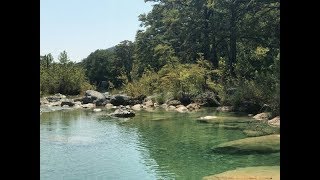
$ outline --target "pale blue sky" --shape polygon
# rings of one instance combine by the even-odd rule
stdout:
[[[58,54],[64,50],[66,50],[69,56],[72,61],[79,61],[88,56],[89,54],[97,49],[105,49],[113,46],[124,40],[129,40],[133,41],[137,30],[142,29],[139,25],[138,16],[140,14],[149,12],[152,8],[151,3],[145,3],[144,0],[40,0],[40,55],[51,53],[56,61],[57,60]]]

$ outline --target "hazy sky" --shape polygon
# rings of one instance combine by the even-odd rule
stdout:
[[[124,40],[129,40],[133,41],[137,30],[142,28],[139,27],[138,15],[140,14],[149,12],[152,8],[151,3],[145,3],[144,0],[40,0],[40,55],[51,53],[57,61],[58,54],[64,50],[66,50],[69,56],[72,61],[79,61],[88,56],[89,54],[97,49],[105,49],[113,46]]]

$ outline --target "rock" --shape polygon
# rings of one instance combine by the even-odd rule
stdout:
[[[229,112],[233,111],[233,107],[231,106],[223,106],[219,107],[215,110],[222,112]]]
[[[259,136],[266,135],[266,133],[261,131],[251,130],[244,130],[243,132],[246,136],[251,137],[255,137]]]
[[[225,180],[229,179],[240,180],[246,180],[244,179],[251,180],[249,179],[256,180],[264,180],[269,179],[276,180],[280,180],[280,166],[257,166],[255,167],[251,167],[239,168],[214,175],[208,176],[203,177],[203,180]]]
[[[80,106],[82,105],[77,104],[76,104],[72,107],[75,109],[83,108]]]
[[[69,105],[63,105],[62,108],[69,108]]]
[[[159,106],[162,108],[167,109],[168,107],[169,106],[165,103]]]
[[[181,104],[182,103],[178,100],[169,100],[166,104],[169,106],[176,106]]]
[[[79,106],[83,104],[79,101],[75,101],[74,104],[75,105],[79,105]]]
[[[176,109],[176,111],[181,112],[181,113],[188,112],[188,109],[183,105],[178,105]]]
[[[206,92],[205,92],[196,96],[195,101],[196,102],[203,106],[208,107],[215,107],[220,106],[220,102],[218,101],[219,97],[213,92],[208,91]]]
[[[154,107],[154,104],[152,100],[148,100],[142,104],[145,106],[148,107]]]
[[[110,103],[114,105],[114,106],[125,105],[130,105],[131,102],[129,101],[133,98],[131,97],[126,95],[122,95],[121,94],[117,95],[111,96],[110,101]]]
[[[197,103],[192,103],[186,106],[186,108],[190,111],[194,111],[200,109],[200,105]]]
[[[177,107],[171,105],[169,106],[168,106],[167,110],[175,110],[176,108]]]
[[[95,108],[94,110],[93,108],[93,112],[101,112],[103,110],[99,108]]]
[[[50,102],[48,105],[49,107],[54,106],[61,106],[61,101],[56,101],[58,102]]]
[[[73,100],[66,99],[66,100],[61,101],[61,106],[67,105],[71,107],[75,105],[75,102],[74,104]]]
[[[106,97],[101,93],[97,91],[92,90],[88,90],[85,92],[85,96],[82,100],[82,103],[85,104],[92,103],[100,105],[106,100]]]
[[[261,113],[254,115],[256,116],[253,116],[254,119],[259,120],[267,120],[271,117],[271,113],[263,112],[265,113]]]
[[[49,101],[45,98],[40,98],[40,105],[44,105],[49,104]]]
[[[280,116],[278,116],[268,121],[268,124],[271,126],[276,127],[280,127]]]
[[[200,119],[207,120],[219,118],[216,116],[205,116],[203,117],[198,118]]]
[[[179,100],[181,103],[181,104],[185,106],[191,103],[192,102],[191,98],[187,95],[186,94],[182,96]]]
[[[61,100],[66,98],[66,96],[59,93],[57,94],[56,94],[52,96],[47,97],[46,99],[50,102],[57,102]]]
[[[224,153],[234,153],[238,154],[243,153],[243,154],[260,153],[270,153],[279,152],[280,150],[280,136],[279,134],[277,135],[271,135],[255,137],[252,137],[236,140],[223,143],[213,148],[214,153],[215,152]]]
[[[159,104],[158,103],[154,103],[154,107],[159,107]]]
[[[106,109],[111,109],[115,106],[113,104],[109,103],[108,102],[105,106]]]
[[[140,111],[142,107],[142,105],[141,104],[137,104],[131,107],[133,110]]]
[[[88,104],[83,104],[82,107],[85,108],[90,108],[88,109],[93,108],[97,107],[96,106],[95,104],[91,103],[86,103]]]
[[[129,117],[133,117],[135,116],[135,112],[132,110],[125,109],[119,108],[120,109],[116,109],[114,113],[111,113],[111,116],[120,117],[126,118]]]

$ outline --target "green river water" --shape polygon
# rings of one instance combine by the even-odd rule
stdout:
[[[42,113],[40,121],[40,174],[41,180],[111,180],[115,179],[128,180],[169,179],[194,180],[201,179],[205,176],[212,175],[240,167],[259,166],[280,166],[280,152],[266,153],[233,154],[213,152],[212,148],[222,143],[248,137],[242,130],[263,129],[268,127],[260,122],[250,120],[251,118],[230,113],[219,113],[208,107],[198,112],[186,113],[170,112],[159,110],[154,112],[140,111],[136,112],[136,116],[130,119],[119,119],[106,116],[107,111],[97,112],[90,110],[66,110]],[[200,117],[209,115],[223,116],[239,120],[231,123],[202,123],[196,120]],[[269,131],[278,131],[276,128]]]

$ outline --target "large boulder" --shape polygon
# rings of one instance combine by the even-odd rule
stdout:
[[[280,166],[255,166],[257,167],[252,167],[238,168],[234,170],[227,171],[222,173],[203,177],[203,180],[221,180],[234,179],[234,180],[238,179],[245,180],[245,179],[250,180],[250,179],[255,180],[264,180],[269,179],[276,180],[280,180]]]
[[[120,117],[122,118],[133,117],[135,116],[135,112],[132,110],[124,108],[118,108],[120,109],[116,109],[113,114],[112,112],[111,115],[111,116]]]
[[[196,97],[194,101],[198,103],[203,106],[208,107],[216,107],[220,106],[219,97],[213,92],[208,91],[203,93],[202,93],[197,96]]]
[[[257,114],[254,116],[253,117],[254,119],[259,120],[267,120],[271,117],[271,113],[265,112]]]
[[[82,100],[83,105],[84,104],[93,103],[97,105],[98,106],[102,104],[106,99],[105,95],[97,91],[92,90],[88,90],[85,92],[85,96]]]
[[[127,105],[131,104],[132,97],[122,94],[117,94],[119,95],[115,95],[111,96],[110,101],[110,103],[114,105],[115,106],[123,105]]]
[[[270,153],[279,152],[280,150],[280,136],[279,134],[276,134],[272,135],[262,136],[256,137],[252,137],[236,140],[223,143],[213,148],[213,151],[223,153],[249,154],[254,153]]]
[[[268,124],[271,126],[276,127],[280,127],[280,116],[278,116],[268,121]]]

